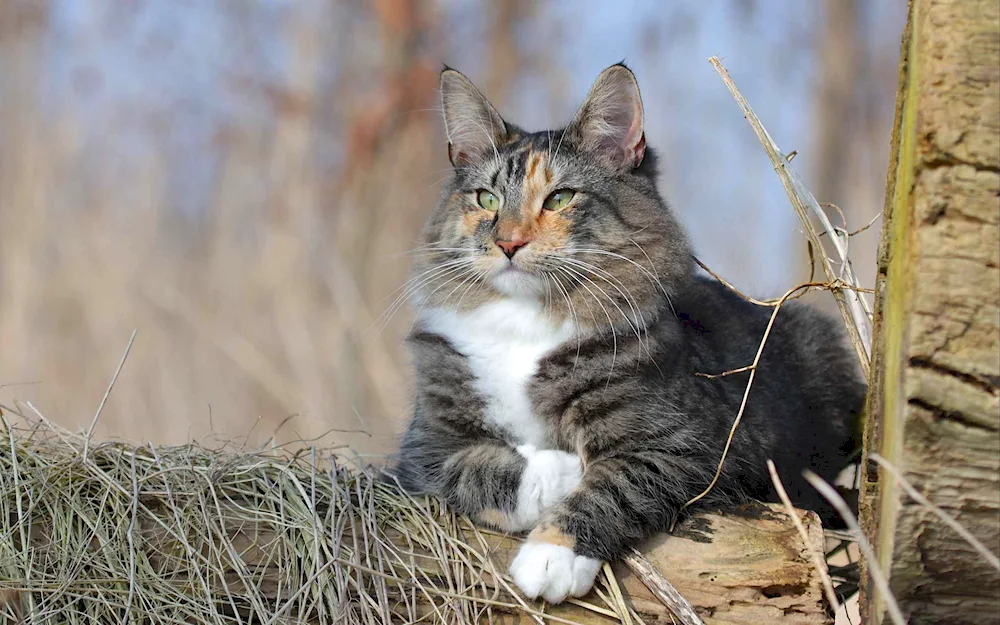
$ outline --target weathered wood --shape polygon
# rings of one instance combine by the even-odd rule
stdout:
[[[756,504],[718,513],[700,513],[681,523],[673,535],[659,535],[642,549],[646,558],[693,606],[706,625],[816,625],[833,623],[822,595],[820,576],[809,559],[808,549],[822,549],[824,540],[820,521],[813,512],[797,511],[806,529],[810,544],[806,546],[783,508],[775,504]],[[613,567],[625,599],[646,623],[672,623],[670,611],[620,562]],[[231,542],[246,568],[267,567],[272,557],[268,549],[274,538],[271,528],[244,524]],[[156,523],[148,523],[144,551],[168,571],[170,554],[182,551],[175,539],[159,530]],[[585,625],[611,625],[622,621],[570,603],[548,607],[545,613]],[[515,538],[486,532],[491,558],[499,571],[505,571],[521,543]],[[499,609],[492,616],[493,622],[532,623],[529,615]],[[516,601],[487,574],[485,578],[492,599],[509,604]],[[259,585],[262,596],[273,598],[281,583],[267,574]],[[416,563],[426,571],[439,570],[440,563],[431,557],[423,559],[419,550],[414,555]],[[405,549],[411,549],[400,536],[389,533],[385,538]],[[228,578],[230,593],[238,592],[240,584],[235,572]],[[593,592],[583,600],[598,605],[604,604]],[[468,532],[468,541],[475,545],[476,537]],[[534,603],[534,608],[542,609],[542,603]]]
[[[1000,552],[1000,8],[996,0],[911,0],[904,37],[877,287],[876,338],[865,440],[866,453],[877,450],[932,502],[956,518],[994,553]],[[993,623],[1000,612],[1000,574],[928,510],[906,497],[891,476],[869,460],[862,482],[861,521],[880,559],[866,564],[882,568],[909,623]],[[875,624],[885,622],[884,603],[862,566],[862,621]]]
[[[532,623],[569,621],[587,624],[635,623],[634,613],[646,623],[675,623],[668,611],[624,565],[606,567],[589,598],[553,607],[523,600],[505,573],[521,542],[518,538],[477,528],[434,498],[409,498],[384,479],[384,474],[314,450],[292,455],[280,452],[208,450],[193,446],[172,448],[136,447],[121,443],[94,443],[83,458],[84,439],[64,431],[12,426],[5,409],[0,415],[0,624],[19,615],[36,620],[59,614],[66,623],[144,622],[157,623],[269,623],[279,625],[322,623],[489,622]],[[642,549],[649,562],[693,607],[706,625],[829,624],[820,578],[807,554],[824,546],[820,522],[813,512],[793,511],[806,527],[800,534],[783,507],[756,503],[719,512],[702,511],[684,520],[672,536],[658,536]]]
[[[646,557],[696,609],[707,625],[744,623],[781,624],[831,623],[822,592],[820,576],[809,559],[809,549],[824,549],[821,523],[813,512],[798,511],[810,539],[810,545],[805,545],[782,507],[774,504],[749,507],[747,514],[701,514],[680,526],[674,535],[660,535],[642,550]],[[655,615],[663,622],[670,622],[651,592],[630,574],[622,572],[623,583],[640,613]]]

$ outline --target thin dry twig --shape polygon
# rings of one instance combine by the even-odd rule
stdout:
[[[773,303],[761,303],[765,306],[773,307],[773,311],[760,342],[753,362],[749,365],[715,374],[696,372],[696,376],[711,379],[721,378],[738,373],[749,371],[750,375],[745,388],[740,408],[730,430],[724,449],[713,478],[705,490],[682,505],[675,516],[670,529],[672,530],[681,512],[708,494],[715,486],[720,476],[737,429],[742,419],[761,356],[779,310],[784,303],[813,288],[833,290],[840,289],[854,289],[836,280],[832,283],[810,282],[801,284],[791,289]],[[720,279],[722,283],[735,292],[739,294],[738,290],[727,282]]]
[[[715,272],[700,260],[696,257],[692,257],[695,262],[706,272],[722,284],[746,301],[764,307],[770,307],[775,304],[769,300],[759,300],[743,293],[719,274]]]
[[[709,374],[701,372],[697,372],[694,374],[698,377],[702,377],[708,379],[716,379],[743,372],[754,370],[754,365],[745,366],[730,370],[717,374]]]
[[[137,327],[132,332],[129,340],[122,357],[91,422],[86,432],[84,444],[83,457],[85,460],[88,458],[89,444],[95,427],[113,388],[121,372],[129,353],[137,333]]]
[[[610,563],[606,562],[602,565],[602,570],[610,596],[607,604],[612,605],[617,616],[623,625],[635,625],[628,605],[622,592],[621,587]]]
[[[680,507],[674,521],[678,518],[681,512],[707,495],[715,486],[719,478],[736,432],[744,414],[749,396],[763,351],[781,306],[796,292],[815,287],[829,287],[824,283],[804,283],[789,290],[780,298],[774,307],[752,363],[747,367],[741,369],[750,371],[750,375],[746,385],[739,409],[730,431],[714,476],[708,486],[699,494],[689,500]],[[726,372],[716,375],[720,377],[736,371]]]
[[[661,573],[639,551],[632,549],[630,554],[625,556],[624,561],[629,568],[658,599],[679,619],[682,625],[705,625],[691,605]]]
[[[820,206],[825,208],[827,207],[831,208],[837,212],[843,225],[841,228],[834,227],[837,232],[846,234],[847,220],[845,213],[837,204],[830,202],[819,203]],[[827,236],[829,233],[825,231],[820,233],[820,236]]]
[[[763,307],[773,308],[782,302],[798,298],[806,294],[806,290],[798,292],[786,300],[781,297],[760,300],[744,293],[729,281],[713,270],[696,257],[692,256],[693,260],[707,273],[742,299],[750,303]],[[872,289],[865,288],[848,285],[838,278],[832,282],[820,282],[813,279],[815,272],[815,259],[811,242],[807,242],[807,247],[810,259],[810,278],[807,282],[816,284],[831,290],[836,289],[846,289],[866,293],[875,293]]]
[[[880,211],[864,226],[853,231],[847,231],[847,220],[843,211],[838,205],[831,203],[822,203],[821,206],[834,208],[840,215],[844,227],[835,227],[836,232],[841,234],[848,239],[864,232],[871,228],[882,216],[884,211]],[[825,231],[820,233],[820,236],[827,236],[829,233]]]
[[[830,239],[838,255],[843,275],[843,282],[855,287],[860,285],[849,260],[846,247],[813,195],[805,186],[764,127],[730,76],[718,57],[712,56],[710,61],[730,91],[761,143],[782,183],[808,238],[817,251],[824,249],[817,231],[809,217],[809,213],[813,214],[827,232],[831,233]],[[832,289],[866,379],[870,374],[871,336],[870,307],[857,290],[852,291]],[[834,270],[831,259],[824,254],[820,254],[822,266],[828,282],[833,284],[838,278],[838,273]]]
[[[827,482],[811,471],[807,470],[803,474],[805,478],[837,511],[848,526],[857,535],[857,543],[868,563],[868,572],[885,603],[887,612],[894,625],[906,625],[906,621],[893,595],[886,579],[879,565],[879,561],[867,539],[861,531],[857,520],[844,500]]]
[[[810,267],[808,281],[815,281],[815,276],[816,264],[815,253],[814,248],[811,241],[807,241],[807,251],[810,263]]]
[[[858,229],[848,233],[847,234],[848,237],[852,237],[862,233],[866,231],[872,227],[883,215],[883,211],[879,211],[866,225]]]
[[[871,453],[869,457],[885,469],[899,484],[909,497],[931,511],[952,529],[972,547],[994,568],[1000,571],[1000,557],[992,553],[989,549],[954,518],[928,499],[911,485],[897,468],[877,453]]]
[[[40,384],[42,380],[36,380],[32,381],[14,382],[9,382],[0,384],[0,390],[9,387],[14,387],[34,385]]]
[[[767,466],[774,486],[789,516],[808,550],[814,567],[820,577],[829,604],[834,612],[840,609],[840,605],[835,593],[827,568],[824,554],[818,552],[813,549],[809,548],[810,542],[807,532],[786,491],[777,473],[776,468],[772,460],[768,459]]]

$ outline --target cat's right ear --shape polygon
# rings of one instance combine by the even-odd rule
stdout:
[[[506,142],[507,134],[506,124],[495,109],[469,79],[456,70],[446,68],[440,75],[440,88],[445,127],[448,143],[449,159],[456,168],[476,162],[496,153],[499,146]]]
[[[620,63],[607,68],[599,75],[574,119],[567,127],[565,133],[579,148],[597,158],[613,169],[620,171],[637,168],[642,162],[645,152],[645,140],[643,126],[643,108],[637,81],[632,71]]]

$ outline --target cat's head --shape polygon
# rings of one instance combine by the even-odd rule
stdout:
[[[501,297],[539,298],[568,310],[576,299],[625,309],[655,307],[690,271],[690,254],[687,239],[656,190],[655,158],[645,143],[643,108],[635,75],[621,63],[602,71],[572,121],[563,129],[528,133],[504,119],[467,77],[450,68],[441,73],[441,94],[449,158],[455,170],[424,230],[416,268],[421,299],[425,305],[468,308]]]

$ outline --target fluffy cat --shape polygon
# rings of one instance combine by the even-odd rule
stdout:
[[[424,230],[412,287],[419,312],[408,341],[416,367],[415,411],[402,442],[396,475],[408,491],[436,494],[476,521],[510,531],[531,531],[509,570],[526,595],[556,602],[588,592],[603,560],[615,560],[650,534],[667,528],[682,505],[711,482],[745,389],[748,373],[708,379],[695,373],[719,373],[751,363],[771,311],[746,302],[719,284],[695,275],[688,238],[657,191],[655,154],[645,145],[642,104],[634,73],[619,63],[601,73],[573,120],[564,129],[529,133],[506,121],[466,77],[450,68],[440,74],[449,157],[455,170]],[[803,507],[819,508],[821,502],[800,476],[807,466],[830,481],[844,464],[851,447],[851,423],[861,409],[865,387],[836,323],[794,302],[782,308],[765,349],[747,407],[718,483],[699,506],[773,497],[765,461],[773,458],[792,497]]]

